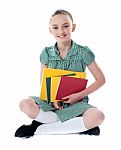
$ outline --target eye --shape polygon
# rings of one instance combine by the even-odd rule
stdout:
[[[70,26],[68,25],[64,25],[64,28],[68,28]]]
[[[57,27],[53,27],[54,30],[55,28],[55,30],[59,28]]]

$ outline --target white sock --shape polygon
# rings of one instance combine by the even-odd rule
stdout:
[[[45,112],[41,110],[40,111],[38,115],[35,119],[37,121],[43,123],[52,123],[57,121],[61,121],[60,120],[56,113],[55,113],[51,111]]]
[[[44,124],[38,127],[36,131],[35,130],[35,134],[41,135],[44,134],[66,134],[77,133],[82,132],[87,130],[85,127],[83,120],[83,117],[75,117],[75,118],[68,120],[64,122],[62,122],[60,121],[48,124]]]

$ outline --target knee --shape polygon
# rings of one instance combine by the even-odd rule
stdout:
[[[25,99],[21,100],[21,102],[19,103],[19,107],[21,111],[25,112],[27,110],[31,107],[32,101],[31,99]]]
[[[96,118],[98,124],[101,125],[103,122],[105,118],[105,116],[103,112],[99,110],[97,110],[95,114],[95,118]]]
[[[91,108],[89,109],[83,114],[85,122],[88,122],[86,123],[91,124],[92,122],[93,126],[101,125],[103,122],[105,118],[104,113],[96,108]]]
[[[33,119],[38,115],[39,111],[39,106],[37,105],[36,104],[34,100],[35,99],[28,98],[30,99],[25,99],[21,100],[20,105],[19,103],[20,110],[30,117],[32,119]]]

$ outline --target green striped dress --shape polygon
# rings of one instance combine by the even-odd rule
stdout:
[[[85,72],[86,66],[90,65],[94,60],[95,58],[95,56],[91,50],[87,47],[86,46],[84,47],[80,45],[79,45],[73,41],[72,40],[72,45],[66,57],[63,59],[59,56],[59,52],[56,44],[54,46],[46,47],[43,50],[40,56],[40,61],[42,64],[46,64],[49,68],[60,69],[75,71],[81,72]],[[63,107],[65,107],[61,110],[56,110],[52,105],[47,103],[39,98],[40,97],[32,96],[32,97],[39,106],[45,111],[54,111],[58,116],[62,122],[80,115],[85,111],[90,108],[95,107],[87,103],[89,99],[87,95],[85,98],[84,96],[83,101],[76,103],[72,105],[68,105],[63,103]]]

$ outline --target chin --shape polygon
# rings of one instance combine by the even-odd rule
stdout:
[[[56,41],[60,43],[65,43],[71,40],[69,39],[60,39]]]

